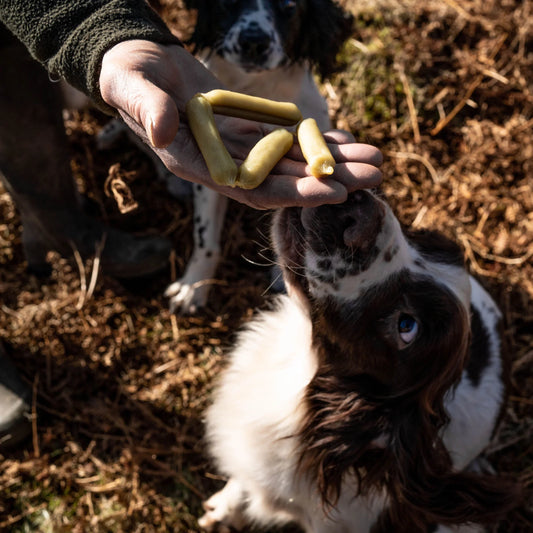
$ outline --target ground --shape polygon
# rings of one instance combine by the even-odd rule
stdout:
[[[208,403],[211,384],[223,365],[224,353],[239,326],[269,299],[268,213],[256,212],[232,202],[225,232],[223,257],[206,310],[193,317],[171,316],[163,292],[167,284],[181,274],[191,248],[191,203],[170,198],[162,183],[155,181],[152,162],[125,139],[111,150],[97,151],[94,136],[108,119],[90,109],[68,114],[66,124],[72,149],[72,170],[82,190],[111,224],[136,232],[166,234],[177,249],[170,269],[142,282],[123,283],[100,274],[92,284],[93,262],[77,264],[52,254],[53,273],[49,279],[39,279],[26,272],[18,214],[7,193],[0,189],[0,337],[33,392],[34,428],[32,438],[20,449],[0,459],[0,531],[27,532],[197,532],[202,501],[222,483],[206,457],[202,439],[202,412]],[[496,469],[521,481],[526,489],[524,501],[502,524],[493,524],[491,532],[533,532],[533,263],[533,2],[529,0],[346,0],[342,3],[356,15],[356,30],[343,51],[345,70],[320,85],[330,104],[333,123],[354,133],[358,140],[377,145],[385,154],[383,191],[404,223],[441,230],[461,243],[469,267],[496,299],[504,314],[505,337],[511,360],[511,391],[502,426],[486,456]],[[139,207],[126,215],[120,214],[115,200],[104,193],[104,183],[112,167],[130,186]],[[185,32],[190,19],[167,0],[157,3],[171,26]]]

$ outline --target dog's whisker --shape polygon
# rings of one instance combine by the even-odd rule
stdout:
[[[281,269],[280,272],[276,274],[271,281],[271,282],[262,293],[262,297],[269,293],[270,290],[277,285],[279,281],[283,279],[283,275]]]
[[[275,263],[267,258],[263,256],[261,256],[262,258],[268,260],[264,263],[261,263],[252,259],[249,258],[243,254],[241,254],[241,258],[248,263],[255,266],[266,267],[270,267],[274,265]]]

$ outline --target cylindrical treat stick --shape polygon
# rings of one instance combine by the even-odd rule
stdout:
[[[259,141],[252,149],[240,167],[236,185],[245,189],[250,189],[258,187],[270,173],[272,169],[291,147],[294,141],[293,134],[284,129],[278,129],[271,132]]]
[[[296,105],[290,102],[281,102],[220,89],[216,89],[202,94],[211,105],[214,113],[252,120],[286,126],[296,125],[302,118],[301,112]]]
[[[335,161],[316,122],[313,118],[306,118],[298,125],[297,132],[297,137],[303,154],[305,159],[310,166],[312,175],[316,177],[322,177],[327,175],[331,175],[334,171]]]
[[[225,147],[216,126],[213,111],[208,101],[202,95],[198,94],[190,99],[186,106],[186,112],[190,128],[207,165],[211,177],[215,183],[219,185],[234,186],[237,176],[238,168],[235,162]]]

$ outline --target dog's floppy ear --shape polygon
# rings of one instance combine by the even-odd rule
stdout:
[[[187,41],[186,44],[192,45],[192,52],[195,53],[207,48],[211,48],[215,45],[216,33],[212,29],[216,27],[217,9],[217,3],[210,0],[184,0],[185,7],[190,10],[197,10],[197,18],[194,31],[191,36]]]
[[[381,403],[369,401],[361,391],[378,389],[380,385],[364,376],[354,376],[340,375],[327,365],[322,365],[307,387],[305,398],[307,410],[299,436],[302,445],[299,466],[300,472],[315,480],[326,512],[336,505],[341,494],[342,486],[347,475],[355,475],[358,485],[357,494],[368,494],[375,486],[383,486],[391,458],[391,454],[381,446],[376,444],[387,425],[387,414]]]
[[[294,41],[288,45],[293,50],[289,55],[296,60],[309,60],[318,75],[323,79],[329,76],[343,67],[337,60],[337,56],[345,40],[353,34],[353,15],[343,10],[336,1],[328,0],[305,0],[305,5],[299,17],[300,31],[293,32]]]
[[[400,412],[390,429],[389,451],[393,454],[393,460],[389,463],[392,468],[387,484],[391,497],[391,504],[387,512],[390,516],[383,523],[394,523],[397,532],[426,531],[425,526],[429,523],[449,525],[472,522],[486,524],[498,522],[513,508],[520,504],[521,494],[518,484],[499,476],[486,475],[465,471],[455,471],[448,453],[438,434],[439,421],[435,420],[435,414],[427,413],[417,405]]]
[[[457,320],[456,329],[448,335],[448,343],[441,345],[442,353],[433,353],[433,368],[428,362],[423,371],[428,374],[425,383],[420,379],[421,389],[405,396],[402,400],[395,404],[389,413],[388,450],[391,455],[391,471],[386,482],[392,498],[389,513],[394,524],[413,524],[413,528],[400,531],[416,531],[424,524],[431,523],[449,525],[471,522],[487,524],[499,521],[520,502],[520,491],[517,484],[498,476],[483,475],[466,471],[456,471],[441,438],[441,430],[450,420],[444,404],[446,396],[460,377],[460,372],[466,362],[471,330],[457,326],[465,317]],[[459,305],[456,314],[460,315],[467,312]],[[455,353],[455,357],[450,357],[449,353]]]

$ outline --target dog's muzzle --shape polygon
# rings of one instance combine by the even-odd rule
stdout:
[[[241,61],[243,65],[256,68],[262,65],[266,60],[271,44],[271,36],[256,25],[249,25],[241,30],[239,34],[238,40],[240,51]]]
[[[356,251],[363,253],[373,246],[382,228],[385,212],[383,205],[374,195],[367,191],[359,190],[350,194],[344,204],[326,205],[318,207],[301,209],[301,222],[307,238],[307,242],[318,255],[331,255],[335,250],[347,249],[352,253]]]
[[[273,225],[273,238],[274,246],[287,281],[294,286],[302,286],[305,291],[306,279],[313,278],[327,284],[349,275],[355,276],[369,269],[378,256],[380,249],[378,243],[380,235],[385,231],[387,206],[370,192],[360,190],[350,194],[344,204],[324,205],[312,208],[285,208],[278,212]]]

